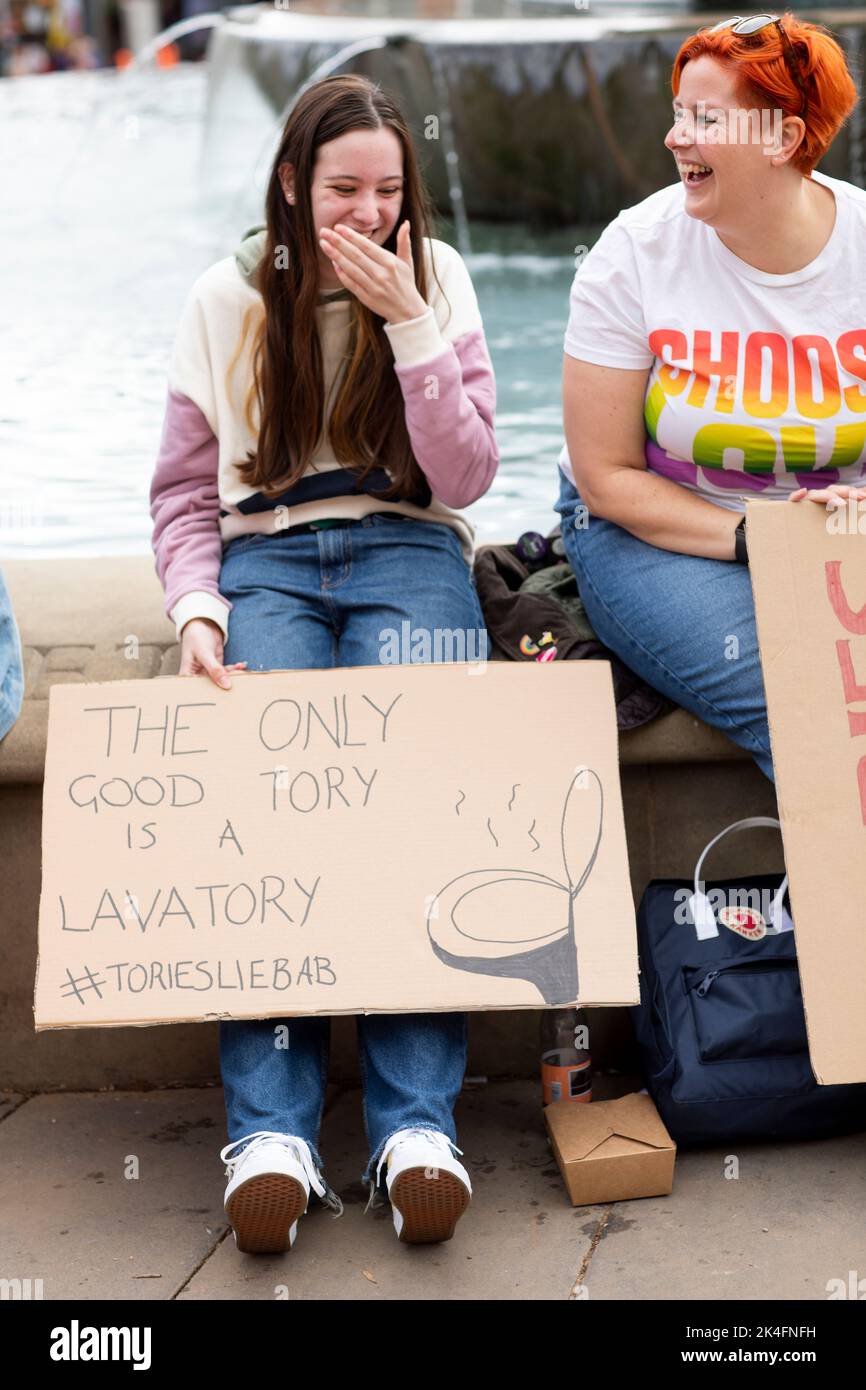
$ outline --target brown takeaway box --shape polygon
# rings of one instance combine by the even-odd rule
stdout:
[[[556,1102],[545,1107],[544,1113],[555,1156],[573,1205],[587,1205],[668,1194],[672,1191],[676,1146],[666,1130],[651,1098],[647,1095],[635,1093],[616,1100],[584,1104],[567,1101]]]

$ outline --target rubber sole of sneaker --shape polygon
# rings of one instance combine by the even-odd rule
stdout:
[[[292,1226],[306,1210],[307,1198],[302,1183],[285,1174],[265,1173],[252,1177],[233,1192],[225,1209],[234,1232],[238,1250],[244,1253],[281,1253],[290,1249],[289,1233]]]
[[[422,1167],[405,1169],[394,1181],[390,1190],[390,1202],[403,1216],[403,1225],[399,1235],[400,1240],[407,1243],[434,1243],[451,1239],[457,1222],[468,1206],[472,1197],[464,1184],[452,1173],[440,1170],[436,1178],[425,1175],[430,1171]]]

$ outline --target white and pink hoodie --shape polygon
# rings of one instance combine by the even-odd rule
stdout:
[[[458,533],[467,563],[472,564],[475,528],[456,511],[483,496],[493,480],[499,459],[494,429],[495,381],[473,285],[460,254],[444,241],[426,241],[429,309],[417,319],[385,326],[404,400],[407,431],[426,484],[410,501],[384,502],[372,494],[388,483],[384,469],[373,470],[360,489],[357,474],[334,458],[325,429],[306,474],[292,487],[271,499],[242,482],[236,467],[257,444],[243,415],[251,373],[252,330],[229,382],[228,369],[236,352],[246,311],[264,312],[255,271],[266,233],[259,228],[246,238],[238,254],[216,262],[195,281],[184,305],[174,347],[162,439],[150,491],[156,569],[165,590],[165,608],[180,637],[184,624],[196,616],[215,620],[227,637],[230,603],[218,591],[223,546],[234,537],[253,532],[272,533],[316,519],[358,519],[374,511],[393,511],[419,519],[451,525]],[[317,310],[326,398],[329,402],[345,365],[351,301],[346,291],[323,297]]]

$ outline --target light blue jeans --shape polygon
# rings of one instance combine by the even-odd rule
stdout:
[[[614,523],[590,514],[581,526],[583,504],[578,490],[560,471],[560,497],[554,508],[562,517],[562,538],[589,618],[600,640],[650,685],[725,734],[749,753],[766,776],[774,782],[765,693],[755,622],[754,603],[748,566],[675,552],[651,545]]]
[[[239,536],[224,548],[219,591],[232,603],[224,663],[248,660],[247,670],[294,669],[380,664],[383,629],[410,630],[465,629],[468,654],[486,659],[490,648],[474,580],[454,530],[446,525],[379,514],[309,534]],[[374,1197],[376,1167],[387,1140],[400,1129],[417,1126],[442,1132],[457,1146],[453,1110],[466,1067],[467,1021],[465,1013],[435,1012],[356,1016],[365,1127],[371,1154],[361,1179]],[[220,1022],[220,1058],[230,1143],[261,1129],[296,1135],[306,1139],[320,1173],[324,1167],[317,1147],[328,1073],[330,1018],[314,1017]],[[288,1047],[275,1047],[275,1027],[282,1022],[288,1029]],[[330,1203],[338,1202],[322,1173]],[[400,645],[404,658],[409,660],[410,641]]]
[[[24,691],[23,666],[23,656],[20,633],[14,613],[11,600],[2,571],[0,571],[0,740],[10,731],[21,713]]]

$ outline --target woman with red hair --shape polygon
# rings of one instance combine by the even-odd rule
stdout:
[[[730,19],[689,37],[677,53],[672,73],[673,122],[664,142],[677,163],[678,181],[619,214],[579,266],[571,294],[563,383],[566,445],[560,457],[562,537],[591,621],[602,640],[650,683],[748,750],[769,779],[774,777],[745,536],[745,498],[810,500],[831,510],[866,491],[866,191],[814,170],[859,100],[844,54],[828,30],[786,14]]]

